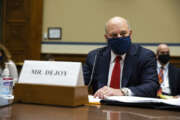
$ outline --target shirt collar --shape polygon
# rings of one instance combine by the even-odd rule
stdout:
[[[111,61],[109,62],[113,63],[114,62],[117,55],[111,50]],[[124,61],[126,56],[126,53],[125,53],[122,55],[121,56],[122,59],[120,60]]]
[[[157,61],[157,66],[159,70],[162,66],[159,61]],[[164,67],[163,65],[164,69],[168,69],[169,61]]]

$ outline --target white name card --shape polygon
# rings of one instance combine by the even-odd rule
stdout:
[[[25,61],[20,75],[19,82],[19,83],[23,83],[40,84],[53,85],[72,86],[82,86],[84,85],[84,81],[82,71],[82,64],[79,62],[65,62],[47,61]]]

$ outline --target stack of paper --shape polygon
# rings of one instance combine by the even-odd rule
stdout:
[[[127,96],[109,96],[104,99],[115,101],[129,103],[162,103],[172,105],[180,106],[180,98],[168,99],[163,99],[153,98],[141,97]]]
[[[151,98],[143,97],[126,96],[108,96],[103,100],[101,100],[101,103],[104,104],[118,105],[133,106],[146,107],[159,108],[163,109],[164,108],[173,108],[173,109],[175,108],[180,109],[180,98],[166,99]]]
[[[127,96],[106,96],[105,99],[94,98],[94,96],[90,95],[88,96],[89,100],[89,104],[100,104],[100,103],[104,104],[117,105],[126,106],[141,107],[145,107],[165,109],[180,109],[180,98],[164,99],[153,98],[143,97]]]
[[[97,98],[93,97],[95,96],[89,95],[88,96],[89,104],[98,104],[96,105],[100,104],[101,99]]]

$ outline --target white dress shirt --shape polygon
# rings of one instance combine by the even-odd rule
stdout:
[[[108,86],[110,86],[112,73],[115,63],[115,59],[117,55],[115,55],[111,50],[111,56],[109,69],[108,82]],[[122,86],[121,82],[122,84],[122,79],[123,73],[122,75],[123,72],[124,62],[126,55],[127,54],[123,54],[122,56],[121,54],[120,67],[121,70],[120,71],[120,88],[123,88],[121,86]],[[132,91],[130,89],[126,88],[127,91],[128,89],[128,93],[131,97],[133,95]]]
[[[169,78],[168,74],[169,70],[168,69],[169,63],[168,63],[162,68],[164,68],[163,71],[163,81],[160,86],[162,88],[162,92],[167,94],[171,94],[170,86],[169,85]],[[158,61],[157,64],[157,69],[158,75],[162,66]]]
[[[112,73],[115,63],[115,60],[116,56],[111,50],[111,57],[109,69],[108,82],[108,86],[110,86]],[[124,54],[120,57],[122,58],[120,61],[120,70],[121,68],[120,73],[120,89],[121,87],[122,73],[123,71],[124,61],[126,54]]]

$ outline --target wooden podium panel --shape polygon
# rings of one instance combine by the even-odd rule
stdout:
[[[15,102],[30,103],[45,104],[52,105],[71,106],[73,106],[72,107],[81,105],[88,104],[88,90],[87,86],[80,86],[76,87],[64,86],[46,85],[28,84],[23,84],[18,83],[17,85],[16,83],[14,90]]]

